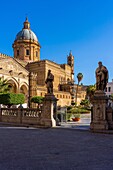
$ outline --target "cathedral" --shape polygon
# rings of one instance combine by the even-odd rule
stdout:
[[[6,79],[9,84],[11,88],[11,92],[18,93],[22,93],[25,95],[26,99],[26,107],[35,107],[35,104],[31,103],[30,101],[31,97],[36,96],[44,96],[47,92],[47,90],[45,82],[47,76],[48,70],[52,70],[51,71],[54,76],[53,88],[53,92],[56,98],[58,98],[58,105],[62,106],[71,105],[72,102],[75,102],[75,95],[74,74],[74,57],[70,51],[69,55],[67,57],[67,63],[65,64],[58,64],[52,61],[48,60],[41,60],[40,57],[40,50],[41,46],[36,35],[35,34],[30,28],[30,23],[27,17],[24,23],[23,22],[23,27],[21,31],[17,33],[16,37],[12,45],[13,49],[13,57],[0,53],[0,77],[2,77],[2,79]]]

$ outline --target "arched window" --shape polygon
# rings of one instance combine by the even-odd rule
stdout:
[[[26,55],[30,55],[29,49],[26,49]]]
[[[19,50],[17,50],[17,56],[19,56]]]

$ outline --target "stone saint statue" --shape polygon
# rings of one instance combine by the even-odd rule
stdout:
[[[96,76],[96,90],[100,90],[104,91],[106,87],[108,80],[108,71],[106,67],[102,65],[102,62],[98,62],[99,67],[97,68],[95,72]]]
[[[51,72],[51,70],[48,70],[48,74],[45,82],[47,86],[46,85],[47,89],[47,93],[51,93],[52,95],[53,91],[53,86],[54,76]]]

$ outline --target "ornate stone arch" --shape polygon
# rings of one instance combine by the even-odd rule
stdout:
[[[27,83],[23,82],[25,83],[21,83],[20,85],[20,89],[19,90],[21,94],[22,92],[25,96],[25,99],[27,103],[28,97],[28,87]]]
[[[11,88],[10,91],[14,93],[17,93],[18,91],[18,83],[16,79],[14,78],[7,78],[7,82]]]
[[[27,83],[21,83],[20,86],[20,92],[22,92],[26,94],[27,92],[28,94],[28,87]]]

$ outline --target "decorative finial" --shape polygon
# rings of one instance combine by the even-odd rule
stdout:
[[[25,22],[28,22],[28,13],[26,13],[25,16],[26,20],[25,18]]]
[[[25,22],[28,22],[28,16],[26,16],[26,18]]]
[[[72,56],[72,52],[71,49],[69,55]]]

